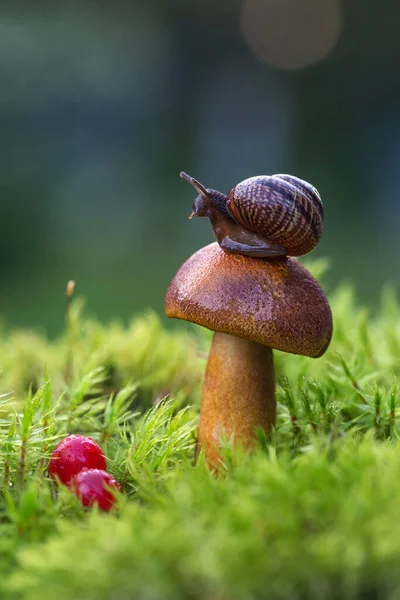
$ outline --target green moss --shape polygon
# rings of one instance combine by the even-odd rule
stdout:
[[[399,445],[400,309],[393,290],[384,290],[380,312],[372,316],[358,307],[349,285],[329,294],[334,316],[334,337],[326,356],[316,360],[276,353],[278,413],[276,430],[269,441],[260,431],[258,448],[250,457],[232,448],[228,439],[224,444],[224,464],[217,479],[206,470],[202,457],[194,463],[200,389],[211,334],[199,328],[179,327],[174,331],[165,331],[154,313],[135,318],[127,329],[117,323],[106,326],[83,316],[80,302],[73,305],[69,331],[55,342],[30,332],[0,332],[0,415],[0,597],[25,600],[64,598],[80,600],[131,599],[194,599],[397,598],[400,594],[400,449]],[[66,488],[58,489],[45,477],[48,459],[57,440],[71,432],[89,433],[104,446],[110,469],[123,485],[118,510],[113,515],[84,510]],[[311,269],[321,274],[324,264],[315,262]]]

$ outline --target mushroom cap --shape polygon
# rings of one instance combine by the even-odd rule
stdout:
[[[324,292],[313,276],[295,259],[290,257],[272,260],[249,257],[238,254],[229,254],[222,250],[217,243],[212,243],[193,254],[182,266],[173,279],[167,291],[165,305],[167,316],[192,322],[212,330],[251,340],[281,351],[313,357],[320,357],[328,347],[332,333],[332,314]]]

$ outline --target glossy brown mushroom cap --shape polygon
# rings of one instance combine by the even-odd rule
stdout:
[[[332,314],[325,295],[319,284],[305,268],[293,258],[270,260],[225,253],[216,242],[199,250],[184,263],[173,279],[167,291],[165,302],[166,313],[168,317],[186,320],[216,331],[255,341],[281,351],[313,357],[320,357],[328,347],[332,333]]]

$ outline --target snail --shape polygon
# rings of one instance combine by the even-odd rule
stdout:
[[[193,209],[190,216],[209,217],[217,242],[225,251],[256,257],[302,256],[314,249],[322,234],[323,216],[323,205],[318,191],[310,184],[296,177],[288,175],[254,176],[239,183],[226,195],[215,190],[206,188],[192,177],[181,171],[180,176],[193,185],[199,194],[193,204]]]

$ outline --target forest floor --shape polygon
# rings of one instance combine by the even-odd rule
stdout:
[[[275,352],[278,409],[276,428],[270,439],[260,434],[257,448],[250,455],[233,449],[228,439],[223,445],[223,461],[217,478],[206,469],[203,455],[194,460],[201,388],[211,333],[195,326],[165,329],[157,316],[151,313],[136,317],[127,328],[118,322],[104,325],[84,315],[79,299],[71,305],[66,332],[55,341],[33,332],[2,329],[0,337],[0,597],[9,600],[126,600],[130,599],[167,600],[194,599],[211,600],[375,598],[400,599],[400,307],[393,289],[384,290],[380,309],[374,315],[358,307],[352,288],[344,285],[329,294],[334,320],[334,337],[326,354],[317,360]],[[122,485],[117,509],[106,514],[94,508],[86,511],[66,487],[55,485],[46,474],[53,446],[70,432],[90,436],[103,447],[109,470]],[[321,278],[324,264],[312,263],[311,270]]]

